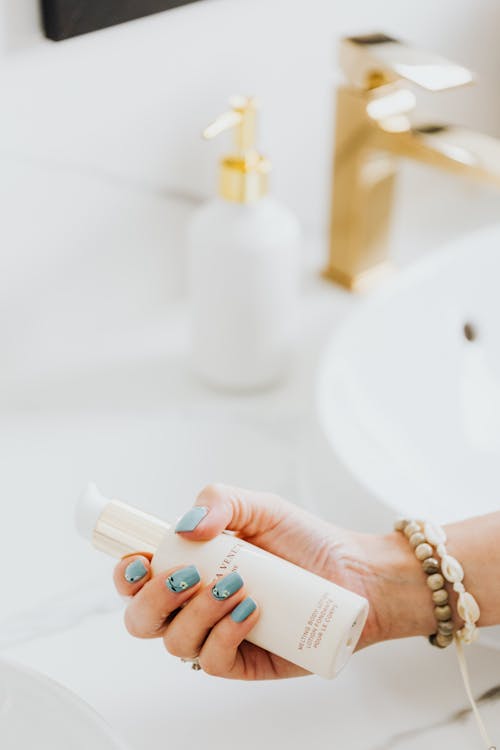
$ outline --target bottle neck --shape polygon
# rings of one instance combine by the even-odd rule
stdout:
[[[155,517],[121,502],[113,500],[107,504],[98,519],[94,530],[92,542],[96,548],[118,559],[136,552],[143,552],[154,554],[166,533],[170,529],[170,525]]]
[[[268,176],[270,169],[270,163],[264,158],[255,152],[246,157],[232,156],[224,158],[221,162],[220,170],[219,193],[227,201],[246,204],[256,202],[268,193]]]

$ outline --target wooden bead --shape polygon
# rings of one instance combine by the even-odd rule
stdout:
[[[415,549],[415,554],[417,558],[421,561],[431,557],[433,553],[432,547],[427,543],[420,543]]]
[[[413,534],[420,531],[420,527],[418,523],[415,521],[411,521],[405,526],[404,531],[405,536],[409,539]]]
[[[447,554],[442,556],[441,565],[442,574],[450,583],[461,582],[464,576],[464,572],[460,563],[453,557]]]
[[[447,591],[444,589],[439,589],[432,592],[432,597],[434,604],[438,605],[442,605],[447,604],[449,599]]]
[[[458,597],[457,610],[460,617],[467,623],[475,623],[480,617],[480,609],[474,597],[469,592],[461,592]]]
[[[424,532],[428,542],[435,546],[439,544],[444,544],[447,538],[444,529],[440,526],[436,524],[429,522],[425,522],[424,527]]]
[[[430,644],[436,647],[443,649],[450,645],[453,639],[453,635],[449,641],[449,636],[444,636],[441,634],[437,633],[430,636],[429,639]]]
[[[419,545],[425,542],[426,542],[426,538],[422,532],[418,531],[413,534],[409,537],[409,542],[411,547],[414,549]]]
[[[445,581],[443,577],[440,573],[430,575],[427,579],[427,584],[432,591],[436,591],[444,587]]]
[[[435,616],[438,621],[445,621],[451,619],[452,613],[451,607],[448,605],[438,605],[434,607],[434,612]]]
[[[409,522],[408,519],[400,518],[395,521],[394,526],[394,530],[403,532],[405,528]]]
[[[449,635],[453,633],[454,629],[454,625],[452,620],[450,619],[451,620],[439,621],[438,624],[438,632],[445,635]]]
[[[422,562],[422,566],[425,573],[428,575],[435,573],[439,573],[440,569],[440,565],[437,559],[432,557],[429,557]]]
[[[436,643],[439,647],[444,648],[448,646],[453,642],[453,638],[454,638],[453,634],[445,635],[441,633],[437,633],[436,638]]]

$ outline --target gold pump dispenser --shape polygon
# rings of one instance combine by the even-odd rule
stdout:
[[[203,138],[211,139],[223,132],[232,129],[234,134],[235,149],[233,153],[222,158],[220,164],[219,193],[224,199],[232,202],[246,204],[256,201],[268,193],[268,174],[270,170],[270,162],[256,150],[257,103],[255,98],[237,97],[230,100],[231,110],[220,115],[203,131]]]

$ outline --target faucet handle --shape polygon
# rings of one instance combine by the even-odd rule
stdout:
[[[366,90],[388,83],[403,79],[429,91],[441,91],[471,83],[474,79],[473,73],[466,68],[437,55],[406,44],[382,33],[375,33],[367,35],[342,38],[340,50],[340,65],[352,86]]]

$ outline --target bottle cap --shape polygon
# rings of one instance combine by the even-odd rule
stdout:
[[[93,483],[89,483],[87,487],[81,496],[76,509],[76,523],[79,533],[85,538],[91,541],[96,548],[119,559],[130,554],[138,552],[155,553],[160,543],[170,526],[157,518],[133,507],[119,501],[106,498]]]
[[[242,97],[235,97],[230,101],[231,110],[222,114],[203,131],[203,137],[210,139],[229,129],[233,129],[235,144],[234,152],[222,158],[220,165],[220,174],[219,191],[221,196],[228,201],[240,203],[250,203],[256,201],[268,193],[268,174],[270,170],[270,163],[255,148],[257,103],[254,98]]]
[[[78,502],[76,508],[76,524],[79,534],[88,540],[92,539],[93,534],[99,518],[106,506],[111,501],[102,494],[94,483],[89,482]]]

